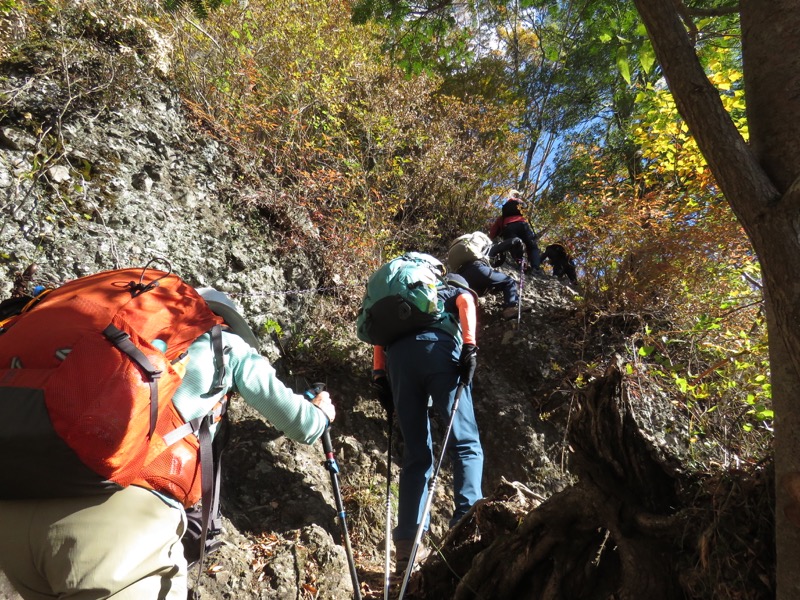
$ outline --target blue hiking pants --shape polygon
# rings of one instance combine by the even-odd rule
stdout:
[[[470,386],[464,388],[454,417],[452,413],[458,381],[458,359],[461,347],[453,336],[443,331],[429,330],[407,336],[391,344],[386,350],[388,371],[397,415],[404,442],[399,489],[398,524],[394,531],[394,541],[413,539],[422,516],[434,465],[434,457],[428,409],[429,398],[440,417],[447,422],[452,416],[453,422],[448,445],[448,453],[453,461],[455,511],[449,525],[455,524],[482,495],[481,487],[483,455],[473,408]],[[429,514],[424,528],[429,525]]]

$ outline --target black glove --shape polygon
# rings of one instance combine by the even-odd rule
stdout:
[[[477,345],[466,343],[462,345],[461,353],[459,359],[459,370],[460,382],[464,384],[465,386],[470,384],[472,380],[477,364]]]
[[[381,375],[373,379],[372,386],[375,391],[378,400],[386,412],[388,420],[392,418],[394,410],[394,406],[391,388],[388,379],[386,375]]]
[[[514,259],[519,260],[523,257],[526,249],[524,242],[521,238],[515,237],[512,242],[512,245],[510,251],[511,254]]]

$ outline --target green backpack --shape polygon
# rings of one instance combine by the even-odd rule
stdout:
[[[438,295],[438,289],[442,284],[446,269],[440,261],[430,255],[414,252],[409,252],[386,263],[373,273],[368,281],[364,298],[357,319],[357,335],[360,340],[375,345],[385,346],[407,333],[423,329],[436,324],[444,318],[444,306]]]

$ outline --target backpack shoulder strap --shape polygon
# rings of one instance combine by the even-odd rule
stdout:
[[[221,450],[215,458],[211,428],[213,424],[227,416],[228,397],[224,397],[218,405],[208,414],[195,420],[190,424],[191,430],[195,430],[195,422],[199,421],[198,430],[201,479],[201,514],[198,567],[198,584],[203,572],[203,564],[206,552],[209,533],[216,534],[221,529],[220,500],[221,474]],[[210,330],[211,342],[214,356],[215,372],[211,392],[216,394],[223,390],[226,371],[221,325],[216,325]],[[216,543],[211,550],[220,544]]]

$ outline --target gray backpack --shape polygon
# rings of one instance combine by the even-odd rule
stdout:
[[[456,272],[466,263],[477,260],[483,260],[488,261],[488,251],[492,244],[491,240],[487,235],[480,231],[463,235],[455,239],[448,250],[447,262],[451,271]]]

